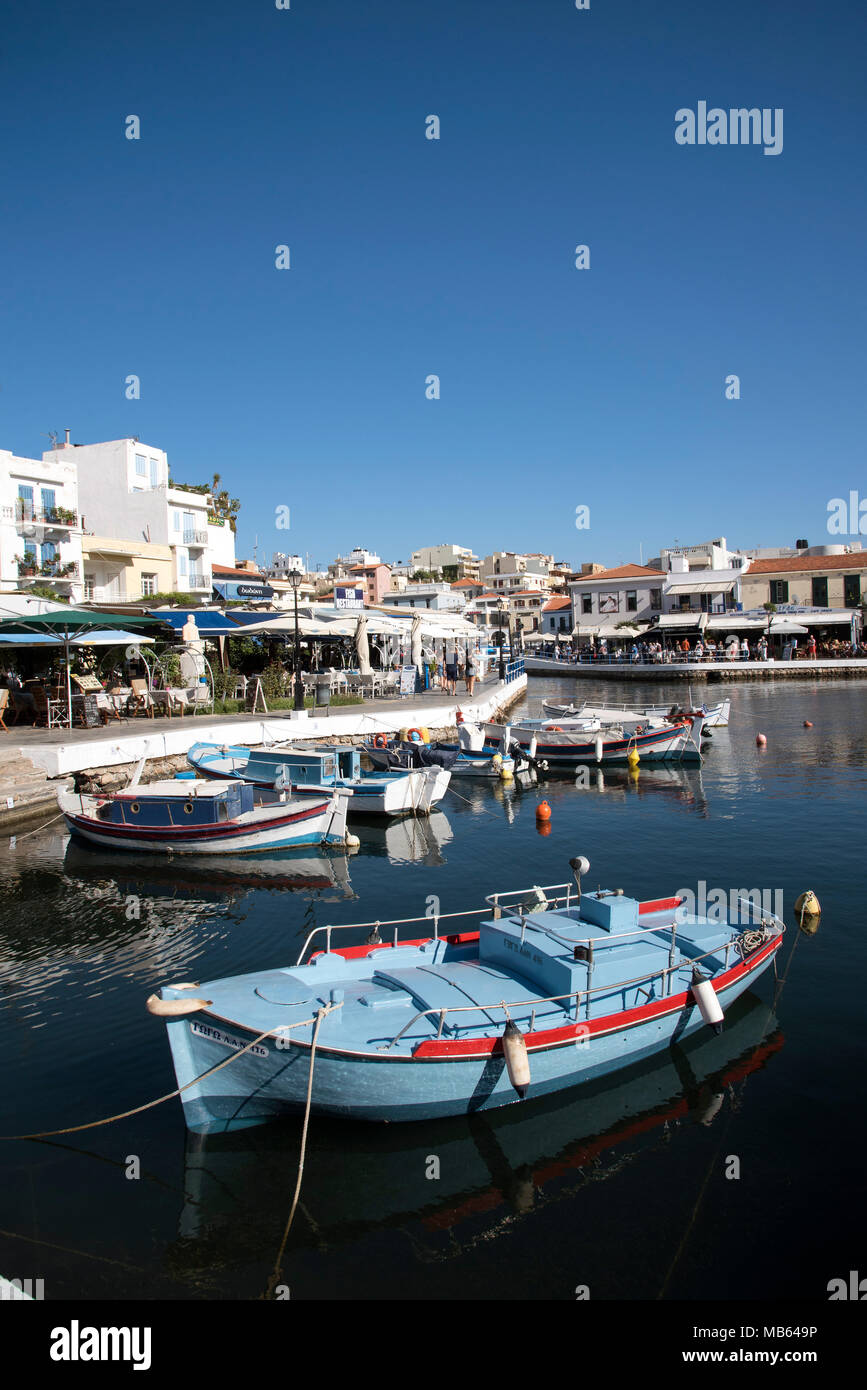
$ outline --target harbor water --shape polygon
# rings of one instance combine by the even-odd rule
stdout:
[[[721,1299],[824,1298],[829,1279],[846,1275],[863,1251],[862,1179],[865,961],[863,815],[867,774],[867,681],[755,683],[700,687],[706,699],[732,698],[731,727],[712,730],[703,765],[591,769],[585,786],[566,774],[526,786],[457,779],[430,820],[352,824],[362,843],[354,854],[301,851],[267,859],[154,864],[72,845],[61,823],[0,843],[0,1129],[5,1135],[62,1129],[135,1108],[175,1088],[164,1024],[145,1012],[144,998],[159,986],[293,964],[309,931],[323,924],[430,915],[480,907],[489,892],[565,882],[574,854],[591,860],[587,882],[648,899],[675,894],[759,893],[788,926],[777,966],[730,1010],[720,1037],[708,1031],[600,1082],[492,1112],[429,1124],[366,1126],[312,1118],[300,1205],[284,1251],[280,1253],[296,1180],[301,1124],[294,1119],[228,1136],[188,1136],[177,1099],[101,1128],[36,1140],[0,1141],[0,1274],[44,1280],[46,1299],[554,1299]],[[537,717],[541,698],[682,702],[685,687],[532,678],[522,709]],[[804,889],[814,889],[824,910],[817,929],[799,930],[793,903]],[[544,797],[552,811],[548,834],[538,830],[535,809]]]

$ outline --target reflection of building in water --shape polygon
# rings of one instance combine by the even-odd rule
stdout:
[[[723,1034],[703,1033],[614,1082],[608,1078],[556,1095],[478,1115],[410,1126],[359,1126],[337,1121],[324,1122],[317,1128],[316,1163],[308,1166],[292,1237],[292,1249],[356,1243],[365,1232],[383,1227],[400,1228],[422,1260],[444,1260],[460,1254],[481,1240],[490,1240],[550,1202],[565,1199],[587,1183],[614,1178],[625,1165],[639,1161],[655,1140],[668,1143],[685,1124],[715,1125],[726,1108],[736,1108],[748,1076],[766,1065],[784,1042],[769,1004],[748,993],[728,1011]],[[187,1199],[179,1219],[178,1268],[197,1284],[219,1248],[221,1267],[251,1265],[274,1238],[275,1214],[291,1206],[297,1164],[297,1124],[266,1127],[224,1135],[186,1135],[184,1190]],[[433,1183],[425,1178],[431,1154],[439,1157],[439,1179]]]

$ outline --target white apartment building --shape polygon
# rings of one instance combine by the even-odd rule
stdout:
[[[582,635],[612,636],[621,623],[655,622],[662,612],[666,574],[660,569],[633,564],[627,564],[598,572],[582,575],[570,582],[575,628]]]
[[[413,552],[411,558],[411,572],[419,570],[440,574],[445,567],[457,568],[457,578],[468,578],[473,579],[479,577],[480,561],[470,548],[445,543],[433,546],[421,548]]]
[[[664,613],[705,612],[711,614],[722,614],[735,608],[740,601],[741,581],[749,562],[742,553],[728,550],[725,537],[693,546],[668,548],[662,551],[659,562],[667,576],[664,595]]]
[[[0,449],[0,589],[8,593],[25,593],[36,584],[48,585],[56,592],[74,602],[80,601],[82,590],[82,570],[81,525],[75,466],[66,460],[35,460]]]
[[[380,601],[383,606],[404,609],[422,609],[442,611],[460,612],[465,606],[466,601],[462,594],[453,590],[449,583],[425,583],[409,584],[401,591],[391,591],[384,594]]]
[[[522,555],[512,552],[494,552],[483,560],[481,567],[481,576],[489,590],[501,594],[507,594],[529,589],[548,592],[551,585],[550,569],[554,562],[553,556],[537,554]]]
[[[71,445],[68,441],[43,455],[43,461],[76,467],[84,554],[84,598],[99,601],[134,601],[168,589],[204,599],[211,598],[212,564],[235,566],[234,534],[228,522],[215,517],[211,495],[170,484],[167,453],[133,438],[84,445]]]

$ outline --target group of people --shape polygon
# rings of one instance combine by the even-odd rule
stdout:
[[[442,663],[432,656],[427,663],[431,686],[438,684],[448,694],[456,696],[458,681],[465,682],[466,692],[471,696],[473,695],[476,676],[476,667],[473,654],[468,652],[465,655],[459,651],[447,652]]]

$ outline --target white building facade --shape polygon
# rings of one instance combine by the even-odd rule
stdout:
[[[48,585],[59,595],[74,602],[80,601],[82,593],[82,532],[75,466],[64,460],[35,460],[0,449],[0,587],[4,591],[25,593],[35,585]]]

